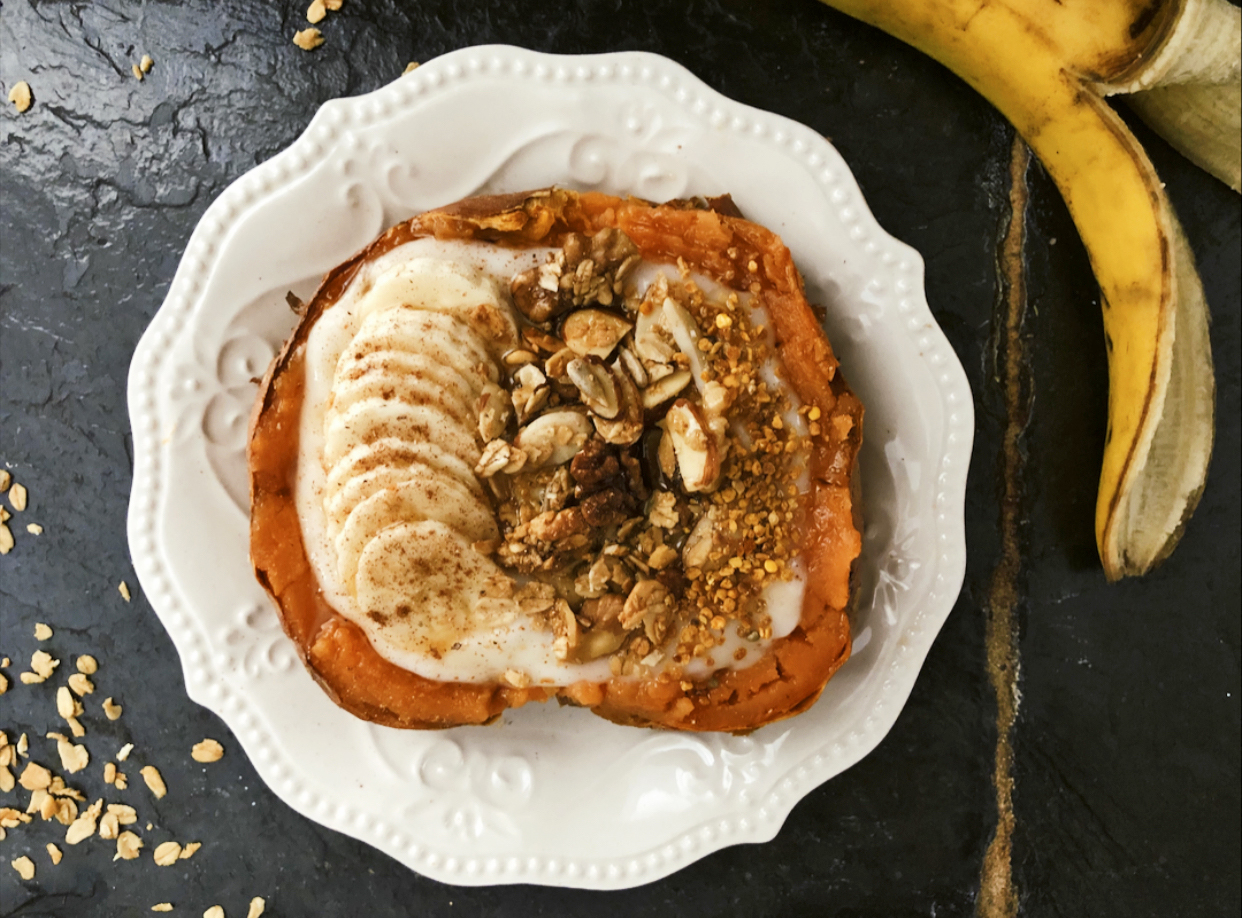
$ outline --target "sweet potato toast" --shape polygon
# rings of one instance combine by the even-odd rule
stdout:
[[[275,601],[284,626],[314,677],[339,705],[359,717],[397,728],[438,728],[490,722],[507,708],[555,697],[621,724],[698,731],[746,732],[809,708],[850,653],[850,572],[861,546],[854,484],[864,409],[847,386],[828,341],[809,306],[790,253],[775,234],[742,218],[728,198],[658,205],[600,194],[551,189],[519,194],[473,198],[420,215],[385,232],[367,248],[327,274],[263,380],[251,422],[248,456],[251,480],[251,554],[256,576]],[[815,420],[809,427],[809,488],[803,493],[797,526],[806,583],[799,623],[790,634],[768,642],[760,659],[741,669],[721,666],[703,677],[635,678],[631,675],[559,685],[435,681],[390,663],[373,648],[363,629],[330,607],[309,561],[294,496],[304,384],[305,347],[310,330],[366,263],[414,239],[475,240],[512,248],[559,246],[575,234],[592,238],[604,230],[621,230],[646,261],[682,266],[733,290],[744,291],[767,311],[786,383]]]

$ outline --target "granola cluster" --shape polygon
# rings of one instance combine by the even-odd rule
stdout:
[[[771,372],[776,355],[769,332],[753,322],[750,308],[736,292],[708,296],[682,263],[643,286],[632,279],[643,259],[621,231],[609,228],[591,238],[573,233],[545,264],[513,277],[510,292],[524,319],[523,346],[505,356],[505,377],[479,398],[479,426],[486,445],[476,470],[495,496],[501,540],[477,546],[523,582],[512,598],[548,623],[559,659],[581,662],[607,657],[613,674],[680,678],[684,666],[697,658],[717,667],[745,658],[750,643],[772,636],[762,593],[768,582],[794,577],[800,493],[797,486],[810,452],[805,418],[814,408],[795,409]],[[730,641],[729,659],[717,658],[730,628],[742,641]]]

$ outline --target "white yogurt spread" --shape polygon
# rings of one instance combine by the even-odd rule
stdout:
[[[307,338],[296,501],[308,557],[328,604],[363,629],[375,650],[388,661],[429,679],[460,682],[494,681],[515,670],[546,686],[611,679],[607,657],[584,664],[557,660],[551,632],[498,596],[512,575],[472,547],[473,542],[498,538],[498,528],[488,496],[473,470],[481,455],[477,402],[484,385],[499,378],[498,360],[520,341],[507,286],[512,275],[543,263],[552,249],[507,249],[482,243],[422,239],[409,242],[362,266],[338,301],[318,319]],[[789,634],[799,622],[806,569],[795,559],[793,580],[772,583],[763,591],[775,639]],[[695,677],[725,665],[743,668],[762,657],[767,642],[749,642],[728,629],[708,661],[697,658],[683,670]],[[675,278],[674,267],[646,264],[628,281],[642,291],[662,269]],[[724,289],[706,277],[693,277],[707,296],[724,295]],[[806,431],[795,406],[784,418],[795,430]],[[756,324],[767,324],[761,308],[752,309]],[[738,646],[748,651],[740,663],[732,659]],[[775,365],[762,372],[775,385]]]

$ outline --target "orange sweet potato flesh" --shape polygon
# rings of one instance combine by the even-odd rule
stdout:
[[[554,189],[510,195],[472,198],[416,217],[387,231],[369,247],[328,274],[264,379],[250,424],[251,552],[257,578],[277,603],[284,626],[315,678],[338,704],[359,717],[394,727],[437,728],[490,722],[507,708],[555,697],[622,724],[700,731],[745,732],[806,710],[850,654],[850,573],[861,547],[854,477],[864,409],[845,383],[829,343],[808,304],[791,255],[775,234],[740,217],[728,197],[712,201],[710,210],[684,202],[655,205],[636,199]],[[812,439],[811,486],[805,500],[807,586],[799,625],[789,636],[772,641],[762,659],[743,669],[726,669],[684,691],[679,680],[626,680],[516,689],[497,683],[448,683],[427,679],[393,665],[373,650],[362,631],[325,602],[307,558],[293,498],[302,396],[302,359],[306,338],[315,321],[341,294],[361,264],[415,238],[476,239],[506,246],[559,245],[569,232],[593,233],[609,226],[625,230],[647,260],[670,262],[682,259],[689,268],[759,298],[768,311],[788,382],[803,402],[821,409],[820,434]]]

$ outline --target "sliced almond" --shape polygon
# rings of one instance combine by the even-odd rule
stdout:
[[[591,435],[591,424],[585,415],[576,411],[562,410],[549,412],[537,418],[519,432],[514,444],[526,452],[528,465],[533,468],[551,465],[560,465],[572,459],[581,449]]]
[[[95,673],[98,668],[98,664],[95,658],[90,655],[80,655],[76,661],[76,667],[81,674],[89,676]]]
[[[615,419],[621,408],[616,383],[610,370],[602,364],[581,358],[576,358],[568,363],[566,370],[571,381],[578,390],[582,403],[596,415],[607,420]]]
[[[180,844],[175,841],[167,841],[157,846],[153,853],[153,859],[158,866],[171,866],[177,861],[182,849]]]
[[[132,743],[127,743],[119,750],[116,756],[116,761],[125,761],[134,747]]]
[[[203,914],[203,918],[225,918],[225,913],[222,907],[218,905],[213,905],[206,910]]]
[[[609,357],[618,344],[634,327],[632,323],[612,312],[595,309],[581,309],[566,317],[561,330],[565,345],[581,356],[592,355],[602,359]]]
[[[113,721],[117,720],[122,715],[122,706],[115,703],[111,697],[107,697],[102,704],[102,708],[108,720]]]
[[[628,374],[618,361],[613,367],[611,375],[616,384],[618,396],[618,412],[612,420],[596,415],[593,420],[596,431],[605,442],[615,445],[628,446],[637,442],[643,435],[643,411],[638,390]]]
[[[630,375],[637,386],[641,388],[647,386],[650,381],[649,375],[640,358],[628,347],[622,347],[619,352],[619,359],[621,364]]]
[[[53,843],[48,843],[45,847],[51,860],[54,865],[58,865],[61,861],[63,857],[63,854],[59,848]]]
[[[644,409],[653,409],[679,394],[692,380],[692,373],[688,370],[679,370],[663,377],[642,390],[641,398]]]
[[[309,23],[316,24],[322,21],[327,16],[327,11],[323,0],[312,0],[306,12],[306,18]]]
[[[247,914],[247,918],[260,918],[264,912],[265,908],[265,900],[261,897],[254,897],[249,904],[249,909]]]
[[[663,312],[659,308],[646,312],[640,311],[634,333],[634,351],[643,361],[654,364],[666,364],[672,360],[678,349],[669,332],[663,323]]]
[[[193,856],[202,846],[200,842],[192,842],[183,846],[180,854],[179,855],[179,860],[186,860]]]
[[[548,377],[562,383],[568,383],[567,367],[569,362],[576,358],[576,354],[569,348],[565,347],[548,358],[544,365],[545,372]]]
[[[94,686],[90,679],[85,675],[79,672],[71,675],[68,680],[68,685],[70,689],[79,696],[83,696],[94,692]]]
[[[697,406],[684,399],[679,399],[669,410],[665,419],[685,491],[693,493],[708,490],[715,484],[720,472],[719,456],[715,437],[708,428]]]
[[[42,641],[50,639],[53,635],[52,629],[46,623],[36,623],[34,630],[34,635],[37,640]]]
[[[522,338],[534,349],[549,354],[554,354],[565,348],[565,344],[560,339],[548,334],[535,326],[527,326],[522,331]]]
[[[162,902],[152,906],[151,911],[156,912],[169,912],[173,911],[173,905],[168,902]]]

